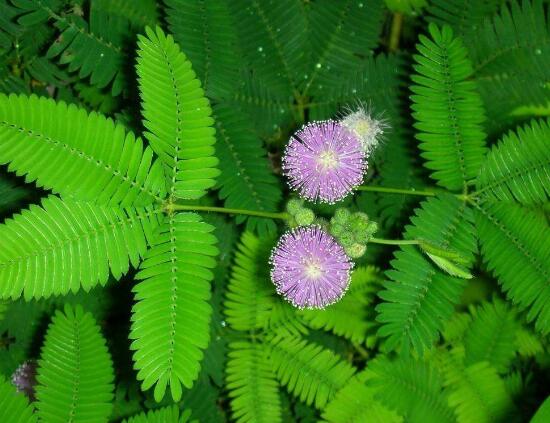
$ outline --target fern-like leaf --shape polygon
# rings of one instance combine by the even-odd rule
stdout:
[[[98,326],[90,313],[85,313],[79,305],[75,308],[66,305],[64,312],[57,311],[47,332],[39,363],[36,392],[37,404],[37,413],[41,420],[50,423],[80,422],[99,423],[106,421],[111,414],[114,385],[113,365],[103,337]]]
[[[528,309],[527,319],[535,322],[535,328],[545,334],[550,333],[550,240],[548,236],[550,229],[547,219],[537,213],[510,203],[484,203],[476,207],[476,223],[481,245],[481,249],[484,260],[497,277],[499,282],[509,298],[522,310]]]
[[[402,359],[391,361],[385,357],[374,359],[369,363],[366,371],[368,387],[375,391],[375,398],[387,407],[396,411],[405,417],[405,421],[413,423],[432,423],[454,422],[452,411],[446,403],[446,396],[443,392],[443,379],[438,370],[424,362],[411,359]]]
[[[550,77],[550,34],[548,30],[550,22],[546,1],[537,0],[512,0],[504,2],[499,14],[492,19],[488,19],[478,29],[467,34],[465,41],[473,63],[474,75],[488,115],[488,127],[492,132],[496,132],[507,126],[513,119],[509,114],[520,106],[545,106],[550,100],[550,93],[546,85]]]
[[[233,418],[239,423],[251,422],[282,422],[280,397],[276,380],[265,350],[259,343],[241,342],[234,342],[229,345],[229,359],[227,365],[227,373],[226,380],[230,398]]]
[[[296,90],[303,79],[307,65],[305,58],[307,47],[306,31],[296,29],[307,27],[305,8],[299,0],[266,1],[254,0],[236,0],[229,2],[230,8],[240,41],[242,53],[247,61],[254,70],[256,75],[277,91],[290,95]]]
[[[182,385],[189,388],[198,376],[204,349],[208,346],[210,335],[209,324],[212,310],[208,301],[210,297],[210,281],[214,278],[211,270],[217,264],[214,258],[218,253],[215,237],[212,233],[214,227],[203,222],[199,215],[192,213],[180,213],[167,217],[165,222],[158,230],[153,244],[145,256],[136,278],[141,281],[134,288],[136,303],[133,308],[131,336],[132,341],[131,348],[134,352],[135,367],[138,371],[137,379],[143,381],[142,388],[146,390],[155,385],[154,396],[158,402],[163,398],[169,384],[174,401],[179,401],[182,394]]]
[[[235,91],[235,82],[239,75],[241,65],[236,29],[229,11],[229,2],[224,1],[206,2],[189,2],[185,0],[166,0],[166,12],[170,30],[178,44],[183,47],[203,85],[208,96],[217,99],[224,98]]]
[[[277,179],[270,170],[264,149],[259,138],[255,134],[243,116],[225,104],[219,104],[214,107],[218,137],[218,154],[220,158],[220,166],[221,172],[219,197],[225,200],[225,206],[229,208],[240,208],[252,210],[272,212],[277,211],[282,197],[281,187]],[[276,226],[271,219],[247,218],[247,226],[248,230],[256,230],[260,235],[274,232]],[[237,222],[242,222],[246,219],[242,216],[238,216]]]
[[[352,378],[336,395],[332,401],[325,407],[322,414],[324,421],[332,423],[359,423],[363,422],[376,423],[399,423],[403,422],[403,418],[394,411],[389,409],[374,398],[375,390],[366,386],[365,381],[366,377],[366,373],[360,373]]]
[[[392,262],[393,269],[386,272],[390,280],[384,284],[384,289],[379,295],[385,302],[377,306],[378,315],[377,319],[384,324],[377,333],[388,337],[386,347],[390,349],[401,349],[406,352],[411,348],[420,353],[430,348],[437,339],[446,319],[450,318],[463,290],[464,282],[441,272],[414,246],[403,246],[395,254],[395,258]],[[408,239],[423,239],[446,248],[450,248],[458,252],[471,263],[476,249],[472,212],[466,205],[450,195],[430,199],[422,204],[422,208],[416,211],[416,216],[411,219],[414,225],[408,226],[404,236]]]
[[[145,208],[137,209],[122,209],[65,200],[52,196],[42,201],[42,207],[34,205],[0,226],[0,298],[18,298],[23,292],[26,299],[46,297],[75,292],[81,287],[88,291],[97,284],[103,285],[108,281],[109,271],[117,280],[129,270],[129,262],[136,267],[152,239],[153,229],[159,225],[160,214]]]
[[[272,331],[282,331],[292,334],[302,333],[306,331],[302,322],[298,319],[294,308],[282,300],[280,296],[276,294],[275,288],[270,279],[269,271],[265,264],[268,262],[270,250],[275,241],[273,237],[258,237],[249,232],[245,232],[242,237],[236,253],[227,290],[224,312],[230,326],[234,329],[241,331],[264,329]]]
[[[331,351],[317,345],[298,338],[287,337],[282,339],[275,338],[271,343],[270,350],[270,360],[280,382],[294,395],[309,405],[313,404],[318,408],[322,409],[349,380],[355,374],[355,368],[340,358]]]
[[[187,422],[191,423],[198,422],[197,420],[190,420],[191,412],[189,411],[185,411],[181,413],[176,405],[172,406],[150,411],[146,413],[144,412],[123,421],[123,423],[187,423]]]
[[[458,423],[487,423],[505,421],[510,417],[514,407],[511,399],[505,388],[504,382],[498,375],[495,369],[486,362],[479,362],[465,368],[451,360],[446,370],[446,380],[449,405],[454,408]]]
[[[60,64],[68,64],[69,72],[77,72],[80,78],[90,77],[90,83],[101,89],[112,83],[112,92],[114,96],[120,94],[124,86],[123,68],[124,60],[123,42],[128,30],[128,22],[125,18],[107,13],[99,2],[92,1],[90,7],[89,22],[85,21],[82,17],[75,14],[65,15],[61,13],[56,13],[55,7],[51,7],[51,0],[37,0],[34,4],[35,11],[28,14],[39,13],[53,21],[60,33],[56,40],[47,51],[46,57],[50,59],[58,56]]]
[[[349,0],[344,0],[337,2],[329,0],[321,0],[312,4],[308,15],[310,28],[309,41],[311,48],[310,58],[312,67],[302,76],[303,96],[312,95],[319,101],[330,97],[323,89],[328,79],[341,78],[362,68],[366,57],[371,56],[373,50],[378,43],[383,21],[384,11],[384,2],[380,0],[368,0],[360,2]]]
[[[35,423],[38,421],[37,417],[24,394],[17,391],[15,386],[0,375],[0,421],[7,423]]]
[[[46,98],[0,95],[0,164],[10,164],[8,169],[20,175],[25,174],[27,182],[36,181],[38,185],[67,197],[104,204],[137,205],[150,205],[156,200],[162,200],[166,192],[162,168],[159,162],[153,162],[153,152],[131,133],[126,133],[122,125],[115,125],[112,120],[94,112],[88,114],[82,109]]]
[[[545,401],[542,404],[537,410],[534,416],[531,418],[530,423],[544,423],[550,420],[550,397],[547,397]]]
[[[502,301],[495,300],[491,303],[486,303],[476,309],[474,317],[467,332],[464,340],[465,356],[464,362],[466,366],[482,361],[486,361],[500,373],[506,372],[516,352],[516,348],[515,344],[518,325],[512,312]]]
[[[208,188],[212,187],[220,171],[216,168],[218,160],[214,155],[215,132],[212,126],[213,122],[209,103],[204,94],[199,81],[191,68],[191,64],[170,35],[166,36],[158,26],[155,31],[146,28],[147,37],[139,36],[138,62],[137,67],[143,109],[144,125],[147,129],[146,136],[154,150],[160,157],[166,167],[171,194],[179,198],[194,199],[202,197]]]
[[[487,18],[493,16],[498,10],[500,6],[506,0],[432,0],[427,9],[430,15],[429,20],[441,26],[446,24],[452,27],[456,34],[463,36],[465,33],[476,32],[477,28],[482,25]]]
[[[474,82],[469,79],[473,71],[465,49],[460,38],[454,37],[450,27],[445,25],[441,31],[435,24],[430,24],[429,28],[431,39],[421,35],[417,48],[420,54],[414,56],[417,63],[414,68],[417,73],[411,77],[415,85],[411,86],[415,122],[415,127],[420,131],[416,136],[420,143],[423,157],[427,160],[424,166],[433,171],[432,176],[443,187],[454,190],[462,189],[467,182],[476,177],[485,155],[485,136],[482,126],[485,118],[481,100]]]
[[[133,28],[137,29],[141,29],[147,26],[153,26],[158,24],[159,18],[158,3],[154,0],[135,0],[131,2],[128,2],[124,0],[93,0],[94,7],[106,14],[110,16],[114,16],[128,20]]]
[[[491,150],[486,159],[476,183],[479,196],[493,200],[517,201],[523,204],[530,205],[546,203],[550,197],[550,121],[533,121],[532,123],[521,128],[515,133],[509,132],[497,146]]]
[[[302,315],[308,325],[314,329],[323,329],[332,331],[337,335],[343,336],[356,343],[364,343],[367,337],[376,325],[371,312],[369,312],[369,306],[373,302],[375,294],[379,288],[380,280],[375,268],[369,267],[358,267],[353,272],[349,290],[343,298],[338,302],[323,310],[306,310],[302,311]]]
[[[235,255],[235,262],[231,270],[231,275],[227,290],[227,297],[224,309],[228,324],[234,329],[242,331],[265,328],[269,319],[269,314],[274,306],[273,289],[265,282],[269,275],[265,265],[269,255],[269,244],[273,244],[274,240],[269,241],[264,238],[260,238],[246,231],[242,236]]]

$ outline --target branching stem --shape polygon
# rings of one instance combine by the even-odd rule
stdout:
[[[360,191],[374,192],[378,192],[392,194],[399,194],[421,196],[433,196],[437,195],[437,192],[425,190],[415,190],[414,188],[410,189],[390,188],[386,187],[374,186],[360,186],[356,189]]]
[[[180,211],[194,211],[213,212],[240,215],[246,215],[251,216],[285,220],[290,216],[285,212],[266,212],[243,209],[236,209],[221,207],[210,206],[192,205],[171,204],[167,204],[165,208],[167,212]]]
[[[356,189],[360,191],[371,192],[377,192],[389,194],[399,194],[417,196],[426,196],[428,197],[435,196],[441,193],[449,193],[446,191],[440,191],[424,190],[417,190],[413,188],[409,189],[394,188],[375,186],[360,186]],[[462,194],[450,193],[452,195],[463,201],[467,201],[470,197],[466,194]]]

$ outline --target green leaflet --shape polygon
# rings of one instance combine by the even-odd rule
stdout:
[[[395,254],[391,269],[387,273],[390,280],[384,283],[384,290],[378,294],[385,301],[377,306],[378,315],[376,319],[383,324],[378,333],[383,336],[388,337],[386,345],[387,349],[400,349],[405,352],[411,349],[419,353],[429,349],[439,337],[439,333],[443,328],[444,321],[450,317],[454,310],[454,305],[459,301],[464,285],[463,281],[437,270],[416,246],[402,246]],[[470,209],[456,198],[446,195],[428,199],[411,219],[412,225],[407,227],[405,239],[422,239],[456,251],[471,265],[477,245],[474,236],[473,217]]]
[[[176,405],[172,406],[150,411],[147,413],[141,413],[133,417],[124,420],[123,423],[193,423],[199,422],[197,420],[190,420],[191,412],[189,411],[185,411],[181,413]]]
[[[464,361],[466,366],[479,362],[486,361],[500,373],[506,373],[516,352],[516,336],[519,326],[516,320],[515,315],[502,301],[495,300],[491,303],[486,303],[476,309],[471,323],[465,335],[464,343],[465,355]]]
[[[304,58],[307,42],[305,31],[297,31],[296,28],[304,28],[306,24],[305,7],[299,0],[288,0],[267,2],[258,0],[236,0],[228,2],[233,21],[236,26],[242,53],[251,67],[271,89],[290,95],[298,88],[303,78],[304,72],[308,62]]]
[[[229,396],[231,400],[231,407],[234,419],[239,423],[250,422],[282,422],[280,397],[277,384],[265,348],[255,343],[243,342],[233,342],[229,346],[226,383],[229,390]]]
[[[219,197],[225,200],[225,206],[231,208],[243,208],[252,210],[273,212],[278,210],[282,196],[280,184],[276,177],[272,174],[261,140],[256,137],[247,121],[231,107],[224,104],[214,106],[214,112],[218,137],[217,152],[221,159],[220,164],[221,173]],[[261,235],[275,232],[276,225],[272,220],[251,217],[238,216],[235,220],[239,223],[247,220],[247,229],[254,230]]]
[[[493,16],[498,10],[505,0],[485,0],[481,1],[473,0],[432,0],[427,9],[429,16],[429,20],[441,26],[446,24],[452,27],[456,34],[461,36],[472,31],[476,31],[477,27],[483,24],[486,18]]]
[[[509,298],[522,310],[527,310],[527,319],[535,322],[536,329],[544,334],[550,333],[550,287],[548,283],[550,276],[550,238],[548,234],[550,230],[548,223],[544,216],[515,204],[485,202],[476,207],[476,225],[479,235],[482,255],[489,268],[498,278],[499,282]]]
[[[98,326],[90,313],[85,313],[81,307],[65,306],[64,313],[57,311],[47,332],[39,363],[36,393],[37,401],[36,406],[38,415],[41,421],[51,423],[63,423],[69,421],[76,423],[102,423],[111,415],[114,385],[113,365],[103,337]]]
[[[269,359],[280,383],[286,386],[287,390],[307,404],[312,404],[321,409],[331,400],[339,389],[343,388],[357,370],[330,350],[324,349],[318,345],[297,338],[289,337],[280,340],[276,338],[271,342],[269,355]]]
[[[209,326],[211,313],[210,298],[210,282],[213,277],[211,269],[217,264],[214,258],[218,253],[216,237],[212,233],[214,227],[203,222],[199,215],[192,213],[179,213],[168,217],[156,232],[155,237],[136,277],[140,281],[134,288],[136,302],[132,311],[131,348],[134,352],[135,367],[138,371],[137,379],[142,381],[142,388],[146,390],[155,385],[154,396],[159,403],[163,397],[169,384],[173,400],[178,402],[182,394],[182,386],[189,388],[198,376],[204,349],[208,346],[210,335]]]
[[[175,39],[182,48],[193,64],[193,67],[201,81],[207,95],[211,99],[225,98],[233,93],[241,64],[238,46],[236,29],[231,18],[229,8],[231,1],[218,1],[190,2],[186,0],[165,0],[168,25]]]
[[[538,409],[534,416],[531,418],[530,423],[544,423],[550,419],[550,399],[548,398],[547,398]]]
[[[165,167],[171,196],[184,199],[196,199],[202,197],[208,189],[212,187],[220,171],[216,168],[218,160],[214,155],[214,146],[215,140],[210,105],[204,94],[199,81],[191,68],[191,64],[170,35],[166,36],[158,26],[155,31],[146,28],[147,37],[139,36],[138,62],[136,68],[138,74],[142,104],[143,123],[147,130],[145,134],[153,149],[160,157]]]
[[[0,298],[10,298],[15,299],[24,294],[25,299],[46,297],[74,292],[82,288],[87,291],[97,284],[105,285],[110,272],[117,280],[128,271],[130,262],[136,268],[150,242],[162,216],[148,208],[121,208],[97,205],[69,200],[64,201],[52,196],[42,201],[42,207],[33,205],[0,227],[0,238],[2,242],[0,253]]]
[[[399,415],[394,411],[386,407],[380,402],[374,398],[375,390],[365,384],[366,372],[354,376],[336,395],[332,401],[323,409],[323,417],[325,421],[332,423],[359,423],[363,422],[382,423],[400,423],[404,421],[402,416]]]
[[[450,26],[445,26],[440,30],[435,24],[430,24],[429,28],[431,39],[421,35],[417,48],[420,54],[414,56],[417,63],[414,67],[416,73],[411,77],[415,85],[411,86],[413,105],[413,115],[416,121],[415,128],[419,131],[416,136],[420,143],[419,147],[423,151],[422,155],[426,160],[425,166],[433,172],[432,176],[439,185],[451,190],[462,190],[467,182],[475,178],[481,166],[486,149],[485,144],[485,134],[482,127],[485,118],[480,96],[477,92],[475,83],[468,79],[473,71],[465,49],[460,38],[455,38]]]
[[[36,423],[38,419],[32,407],[23,393],[18,392],[13,384],[2,376],[0,376],[0,421],[11,423]]]
[[[533,121],[528,125],[519,128],[516,133],[511,132],[504,136],[501,142],[490,151],[476,181],[477,195],[484,199],[509,201],[529,205],[543,204],[550,199],[550,122],[542,121]]]
[[[487,126],[490,133],[497,135],[517,120],[511,113],[520,106],[544,106],[550,101],[550,93],[546,85],[550,78],[550,35],[548,31],[549,21],[546,2],[539,0],[513,0],[511,1],[501,1],[502,5],[498,14],[491,19],[487,19],[476,31],[469,32],[465,37],[465,43],[469,50],[473,66],[474,76],[488,116]]]
[[[438,369],[429,362],[417,361],[411,358],[394,360],[392,361],[385,357],[380,357],[370,362],[366,368],[367,387],[374,392],[374,397],[388,408],[393,409],[405,417],[405,421],[413,423],[432,423],[453,422],[452,410],[447,406],[447,397],[443,392],[443,379]]]
[[[26,182],[36,181],[37,185],[74,199],[94,202],[101,204],[146,206],[164,197],[166,190],[164,185],[162,167],[153,158],[153,152],[130,132],[126,133],[123,127],[95,112],[89,114],[74,106],[44,98],[0,94],[0,164],[9,164],[9,169],[20,175],[26,175]]]
[[[495,369],[486,362],[480,362],[465,368],[451,360],[446,367],[446,380],[449,405],[454,408],[458,423],[490,423],[496,421],[504,421],[511,419],[514,408],[513,403],[505,388],[504,382],[498,375]]]
[[[365,56],[370,56],[378,41],[383,20],[384,4],[382,0],[372,0],[361,2],[346,0],[336,2],[329,0],[322,0],[311,4],[308,17],[310,26],[309,37],[311,52],[308,58],[311,62],[310,69],[306,69],[302,77],[303,96],[312,95],[319,101],[323,101],[326,94],[322,89],[327,80],[362,69]]]

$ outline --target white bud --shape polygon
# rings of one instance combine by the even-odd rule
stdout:
[[[359,137],[366,152],[369,154],[377,147],[385,130],[390,126],[382,119],[375,119],[372,114],[366,107],[362,106],[355,111],[346,114],[341,121],[341,124],[348,129],[352,131]]]

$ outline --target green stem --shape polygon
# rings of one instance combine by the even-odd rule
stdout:
[[[391,30],[389,42],[389,51],[394,52],[398,49],[401,32],[403,21],[403,14],[395,12],[393,15],[391,26]]]
[[[168,212],[177,211],[198,211],[213,212],[231,214],[244,215],[284,220],[288,219],[289,215],[284,212],[266,212],[242,209],[236,209],[210,206],[190,205],[170,204],[165,207]]]
[[[389,245],[416,245],[420,244],[420,240],[394,240],[388,239],[374,238],[370,238],[369,242],[378,244]]]
[[[400,194],[422,196],[434,196],[438,194],[433,191],[421,190],[409,189],[391,188],[376,186],[360,186],[356,189],[360,191],[377,192],[393,194]]]

